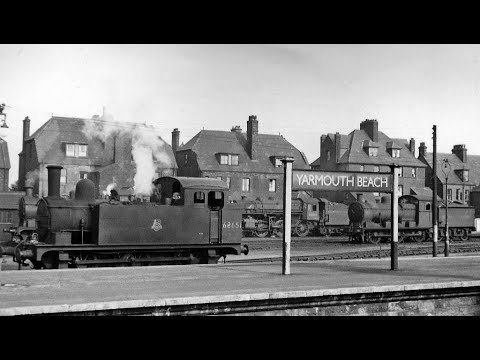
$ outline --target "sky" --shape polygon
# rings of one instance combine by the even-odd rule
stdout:
[[[10,184],[18,179],[18,155],[22,147],[23,120],[27,115],[31,121],[31,135],[52,116],[90,118],[105,111],[117,121],[146,123],[159,129],[165,141],[171,145],[171,131],[177,127],[180,132],[180,143],[186,143],[202,129],[228,131],[238,124],[245,132],[249,115],[257,115],[260,134],[279,134],[304,153],[310,163],[319,157],[320,135],[332,133],[350,134],[364,119],[376,119],[380,131],[392,138],[415,139],[417,150],[420,142],[425,142],[429,152],[433,151],[432,126],[437,125],[437,152],[450,153],[455,144],[465,144],[469,154],[480,155],[478,135],[480,115],[480,45],[454,44],[2,44],[0,48],[0,101],[5,102],[8,129],[0,129],[0,135],[8,144],[11,164]]]

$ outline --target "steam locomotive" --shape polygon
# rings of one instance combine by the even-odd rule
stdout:
[[[159,264],[214,263],[230,254],[248,254],[248,247],[242,244],[241,213],[224,207],[225,192],[229,190],[227,185],[218,179],[177,177],[161,177],[155,181],[156,195],[150,202],[136,201],[118,201],[114,199],[95,199],[95,185],[91,180],[83,179],[77,183],[73,200],[60,198],[60,171],[63,167],[49,165],[48,170],[48,196],[34,202],[29,192],[19,203],[20,222],[18,228],[10,229],[13,245],[1,247],[4,253],[12,255],[19,265],[29,259],[35,268],[69,268],[100,266],[118,266]]]
[[[318,199],[314,198],[305,192],[293,192],[291,206],[292,235],[302,237],[312,235],[318,235],[322,236],[347,234],[349,230],[349,220],[347,214],[348,206],[344,204],[331,202],[326,199]],[[255,201],[248,201],[230,204],[228,206],[242,211],[242,227],[244,236],[251,236],[263,238],[267,236],[272,236],[283,237],[283,200],[262,201],[258,199]]]
[[[351,223],[350,228],[350,236],[353,241],[372,243],[377,243],[383,241],[389,241],[391,236],[391,203],[390,196],[381,197],[380,202],[365,201],[361,196],[357,201],[350,204],[348,208],[348,216]],[[433,239],[432,226],[432,197],[413,195],[403,195],[398,198],[398,242],[409,241],[422,242]],[[438,232],[439,240],[444,240],[446,233],[446,223],[448,215],[448,223],[449,239],[453,241],[468,240],[471,234],[475,229],[475,208],[463,204],[449,203],[447,212],[446,206],[441,204],[438,208]]]

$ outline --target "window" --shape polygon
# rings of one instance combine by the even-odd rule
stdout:
[[[87,145],[85,144],[77,144],[67,143],[65,147],[66,155],[68,157],[86,157],[87,155]]]
[[[271,192],[275,192],[276,190],[276,179],[270,179],[269,182],[269,191]]]
[[[194,193],[194,204],[198,204],[199,203],[204,204],[205,202],[205,196],[203,192],[199,191],[198,191]]]
[[[80,179],[87,179],[88,177],[88,172],[80,171]]]
[[[250,179],[248,178],[243,178],[242,181],[242,191],[249,192],[250,190]]]
[[[226,178],[226,182],[229,189],[230,189],[231,179],[231,177],[227,176]]]
[[[416,168],[412,168],[412,177],[415,178],[416,178]]]
[[[62,184],[66,184],[67,182],[67,174],[66,169],[61,169],[60,182]]]
[[[275,167],[282,167],[283,163],[282,165],[282,158],[275,158]]]
[[[392,149],[392,157],[397,158],[401,157],[400,156],[400,149]]]
[[[378,148],[370,147],[368,149],[368,156],[371,157],[376,157],[378,154]]]
[[[399,198],[401,196],[403,196],[403,185],[398,185],[398,194]]]
[[[465,190],[465,201],[469,201],[469,190]]]
[[[461,189],[456,189],[456,199],[462,201],[463,201],[463,191],[462,193]]]
[[[87,155],[87,145],[78,145],[78,156],[81,157],[86,157]]]
[[[225,165],[238,165],[238,155],[226,154],[220,154],[220,164]]]
[[[426,203],[425,208],[427,210],[431,210],[431,204],[430,203]]]
[[[327,161],[330,161],[331,155],[330,150],[328,150],[327,153]]]
[[[379,172],[379,166],[374,166],[373,172],[374,171],[375,172]]]
[[[451,201],[452,199],[452,190],[450,187],[447,191],[447,199]]]
[[[463,175],[461,176],[463,176],[462,180],[465,182],[466,182],[470,181],[468,180],[469,178],[469,174],[468,170],[463,170]]]
[[[380,196],[380,193],[378,192],[374,192],[372,193],[374,197],[375,195],[376,197]]]
[[[186,152],[184,155],[184,165],[187,165],[188,161],[188,155]]]
[[[364,165],[360,165],[360,171],[363,172],[364,170]]]

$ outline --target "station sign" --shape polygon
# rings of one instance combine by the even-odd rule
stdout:
[[[393,192],[393,177],[392,173],[366,172],[348,172],[326,171],[312,171],[292,170],[292,190],[320,190],[343,191],[366,192]]]

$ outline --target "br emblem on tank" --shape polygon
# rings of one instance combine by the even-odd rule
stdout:
[[[161,220],[159,219],[154,219],[154,220],[153,224],[151,228],[155,231],[158,231],[162,229],[162,227]]]

